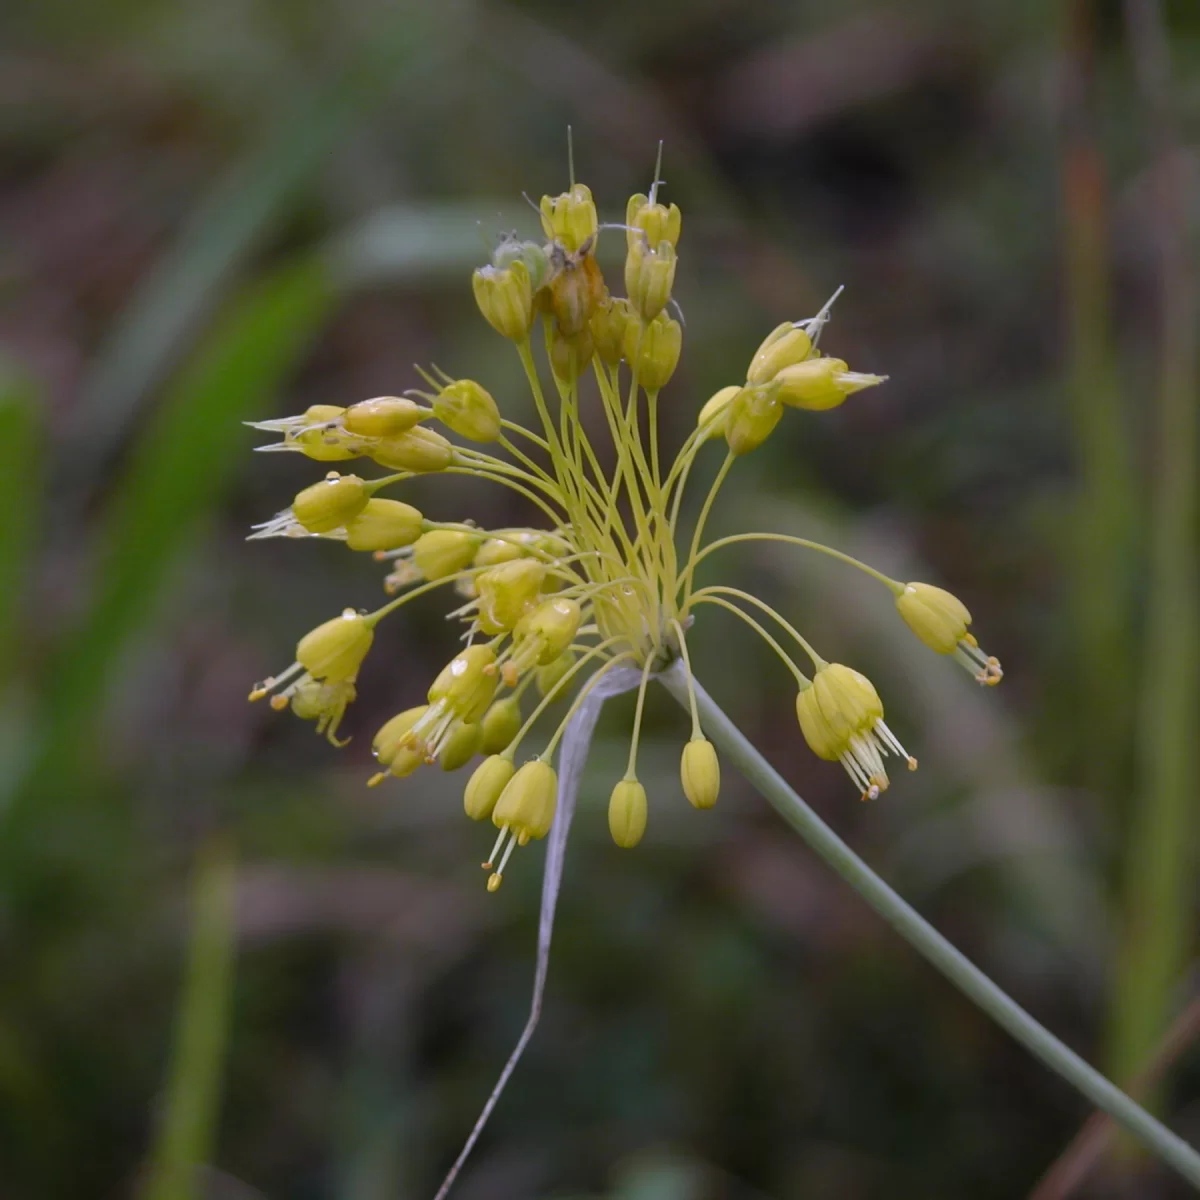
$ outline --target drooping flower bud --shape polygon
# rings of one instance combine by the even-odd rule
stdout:
[[[493,442],[501,436],[501,417],[495,401],[489,392],[474,380],[461,379],[447,385],[437,394],[433,402],[434,416],[454,432],[467,439],[479,442]]]
[[[781,370],[809,359],[813,351],[812,340],[806,330],[790,323],[783,323],[767,336],[754,354],[747,375],[747,385],[758,385],[767,383],[776,377]]]
[[[720,769],[718,757],[712,743],[703,737],[691,738],[685,745],[681,759],[681,780],[684,793],[690,803],[697,809],[707,809],[713,807],[718,797],[720,788]]]
[[[459,721],[473,723],[480,720],[490,705],[498,684],[495,653],[489,646],[475,645],[462,650],[438,675],[428,690],[428,699],[431,706],[440,704]]]
[[[622,848],[632,848],[640,842],[646,826],[648,810],[647,795],[644,786],[635,779],[623,779],[616,784],[611,794],[608,809],[608,822],[611,835],[615,843]]]
[[[405,433],[368,444],[366,452],[375,462],[392,469],[423,473],[440,472],[454,463],[454,446],[450,441],[435,431],[416,425]]]
[[[505,268],[490,266],[476,269],[472,279],[475,298],[480,311],[497,332],[516,342],[523,342],[528,336],[533,320],[533,293],[530,274],[525,262],[518,259]]]
[[[576,662],[576,657],[573,651],[567,650],[547,664],[538,668],[535,675],[535,682],[539,694],[544,697],[548,696],[556,690]]]
[[[632,320],[627,325],[624,342],[624,356],[636,372],[639,385],[649,392],[658,391],[670,380],[678,363],[682,346],[682,329],[678,322],[660,312],[654,320],[644,325]]]
[[[347,607],[340,616],[324,623],[306,634],[297,645],[296,660],[315,679],[331,683],[353,681],[363,660],[371,647],[374,635],[373,626],[364,616],[353,609]]]
[[[515,831],[521,844],[531,839],[542,839],[549,831],[555,814],[557,802],[557,775],[552,765],[535,757],[516,771],[500,796],[492,815],[493,824],[498,827],[506,826]]]
[[[363,480],[355,475],[340,475],[336,472],[331,472],[324,480],[301,491],[293,500],[292,513],[297,523],[310,533],[317,534],[330,532],[343,526],[361,512],[367,503],[369,495]]]
[[[700,440],[705,441],[725,435],[725,428],[728,415],[729,406],[733,400],[743,389],[736,384],[719,389],[704,405],[697,418],[697,427],[701,431]]]
[[[887,377],[850,371],[843,360],[831,358],[812,358],[780,370],[774,377],[778,398],[788,406],[817,411],[823,411],[840,405],[847,396],[865,388],[877,385],[885,381]]]
[[[367,438],[393,438],[414,427],[423,415],[421,408],[412,400],[404,397],[384,396],[362,401],[345,410],[342,420],[343,426],[348,433]]]
[[[520,558],[492,568],[476,577],[479,599],[478,620],[485,633],[495,635],[512,629],[538,597],[547,569],[540,561],[529,558]]]
[[[377,732],[372,743],[372,751],[382,770],[368,780],[368,786],[378,786],[389,774],[400,779],[410,775],[426,762],[427,748],[422,739],[413,732],[428,710],[427,704],[405,710],[389,719]]]
[[[907,753],[883,721],[883,706],[875,689],[866,677],[846,666],[834,663],[819,668],[811,684],[798,694],[796,703],[797,715],[805,740],[816,755],[830,761],[840,761],[861,792],[863,799],[874,799],[889,783],[882,756],[890,753],[905,759],[910,770],[916,769],[916,760]]]
[[[570,190],[555,197],[543,196],[540,203],[543,229],[547,237],[556,242],[569,252],[578,252],[588,240],[597,236],[599,225],[597,211],[589,188],[583,184],[575,184]]]
[[[515,627],[513,639],[516,649],[514,657],[521,662],[523,668],[529,665],[547,667],[564,654],[573,642],[582,620],[582,608],[575,599],[557,597],[539,604],[528,612]]]
[[[629,300],[606,297],[592,314],[589,324],[589,329],[592,336],[595,352],[605,364],[612,368],[623,360],[625,331],[632,318]]]
[[[772,389],[745,387],[727,403],[727,414],[725,424],[725,437],[731,451],[739,456],[757,449],[773,432],[782,417],[783,407]]]
[[[508,747],[520,730],[522,723],[522,717],[519,700],[514,696],[509,696],[493,703],[484,716],[481,723],[481,738],[480,751],[485,754],[497,754]]]
[[[652,321],[666,306],[670,299],[677,265],[675,249],[670,240],[651,243],[634,238],[630,243],[625,266],[625,282],[628,298],[645,322]]]
[[[941,588],[919,582],[906,584],[903,590],[896,598],[896,606],[903,619],[923,643],[939,653],[951,655],[981,683],[987,685],[997,685],[1004,676],[999,660],[984,653],[967,627],[971,622],[971,614],[958,598]]]
[[[398,549],[412,544],[421,536],[424,519],[420,511],[413,506],[399,501],[381,498],[373,498],[368,500],[361,512],[346,524],[346,542],[351,549],[359,551],[384,551]]]
[[[477,722],[457,722],[451,729],[442,746],[438,761],[443,771],[451,772],[465,765],[479,751],[481,740],[481,728]]]
[[[651,200],[645,194],[637,194],[630,197],[626,210],[627,245],[631,248],[635,240],[644,236],[650,245],[656,246],[664,240],[673,246],[677,245],[681,230],[681,211],[674,202],[668,207]]]
[[[492,815],[501,794],[513,776],[515,768],[511,760],[496,753],[487,758],[476,768],[467,784],[464,794],[464,808],[467,816],[476,821],[484,820]]]
[[[412,556],[414,563],[426,579],[432,581],[448,577],[463,570],[471,564],[481,540],[480,536],[464,530],[432,530],[421,535],[413,545]]]

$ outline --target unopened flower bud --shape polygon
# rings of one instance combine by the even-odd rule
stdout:
[[[654,320],[644,325],[631,319],[625,331],[624,356],[636,373],[639,385],[649,392],[659,391],[671,379],[679,360],[682,343],[682,329],[678,322],[660,312]]]
[[[543,196],[540,205],[543,228],[548,238],[556,242],[569,252],[576,252],[590,239],[597,235],[599,226],[597,211],[589,188],[583,184],[575,184],[569,191],[555,197]]]
[[[524,840],[543,838],[552,826],[557,804],[557,775],[550,763],[534,758],[518,769],[505,787],[492,813],[493,824],[498,827],[508,827]]]
[[[504,538],[489,538],[479,547],[472,564],[478,567],[489,567],[527,556],[528,550],[514,539]]]
[[[340,616],[324,623],[306,634],[297,645],[296,660],[315,679],[331,683],[354,679],[363,660],[370,649],[374,636],[373,625],[362,615],[348,607]]]
[[[707,809],[713,807],[718,797],[720,788],[720,765],[715,749],[710,741],[698,736],[688,741],[683,750],[681,761],[681,780],[684,793],[690,803],[697,809]]]
[[[516,342],[523,342],[528,336],[533,320],[533,295],[529,271],[524,262],[518,259],[503,269],[490,266],[477,269],[472,278],[474,294],[479,309],[491,325],[504,336]]]
[[[576,660],[574,652],[567,650],[547,664],[537,669],[535,676],[536,687],[541,696],[546,697],[553,693],[574,665]]]
[[[749,385],[759,385],[769,382],[784,368],[806,361],[814,351],[811,338],[805,330],[790,323],[783,323],[767,336],[753,356],[746,380]]]
[[[410,545],[421,536],[424,520],[420,511],[413,506],[399,501],[372,497],[358,515],[346,524],[346,542],[351,549],[361,551],[383,551],[401,548]]]
[[[298,450],[312,460],[325,462],[342,461],[358,457],[362,452],[355,439],[333,424],[347,411],[342,407],[330,405],[313,405],[308,408],[298,422],[293,418],[284,432],[283,447]]]
[[[782,417],[783,407],[772,389],[746,387],[728,402],[724,433],[729,446],[734,455],[742,455],[757,449],[772,433]]]
[[[438,393],[433,402],[434,416],[454,432],[467,439],[479,442],[493,442],[501,436],[501,418],[496,402],[489,392],[474,380],[462,379],[449,384]]]
[[[665,240],[674,246],[678,243],[681,230],[681,211],[674,202],[668,207],[652,201],[645,194],[637,194],[629,198],[626,211],[627,242],[629,247],[642,236],[654,247]]]
[[[371,438],[391,438],[403,433],[414,427],[423,415],[420,407],[413,400],[403,397],[385,396],[362,401],[345,410],[342,423],[346,431],[357,436]]]
[[[547,568],[539,561],[529,558],[520,558],[492,568],[476,577],[479,600],[478,618],[483,631],[492,636],[512,629],[539,595]]]
[[[646,790],[638,780],[624,779],[616,784],[611,794],[608,809],[608,822],[611,835],[615,843],[622,848],[632,848],[640,842],[646,828],[648,807]]]
[[[574,336],[566,337],[556,324],[551,333],[549,348],[549,358],[552,370],[557,378],[564,383],[569,384],[574,383],[584,371],[591,361],[594,351],[594,343],[587,326]]]
[[[361,512],[367,503],[369,494],[363,480],[355,475],[341,475],[332,471],[324,480],[303,490],[293,499],[292,512],[295,519],[308,533],[327,533],[341,527]]]
[[[623,360],[625,331],[631,319],[631,307],[628,300],[608,297],[594,310],[589,323],[589,329],[592,336],[595,352],[607,366],[615,366]]]
[[[522,718],[519,700],[514,696],[509,696],[492,703],[481,721],[481,752],[485,754],[497,754],[509,746],[521,728]]]
[[[435,431],[416,425],[407,432],[369,444],[366,451],[373,460],[383,466],[396,470],[403,470],[419,473],[439,472],[452,465],[454,458],[454,446],[445,437]]]
[[[840,405],[849,394],[884,382],[887,377],[850,371],[843,360],[831,358],[813,358],[782,369],[773,377],[779,399],[788,406],[818,411],[823,411]]]
[[[443,744],[438,760],[442,769],[447,772],[454,771],[465,765],[479,751],[481,740],[481,728],[477,722],[460,722],[455,725]]]
[[[481,540],[479,535],[463,530],[433,530],[421,535],[413,545],[413,561],[424,577],[431,581],[448,577],[463,570],[471,564]]]
[[[462,650],[439,674],[428,690],[428,700],[432,706],[440,702],[461,721],[471,723],[479,721],[490,705],[498,684],[495,653],[489,646],[475,645]]]
[[[536,664],[543,667],[549,666],[571,646],[582,620],[582,608],[576,600],[562,597],[557,597],[540,604],[523,616],[514,629],[514,642],[518,648],[517,653],[520,657],[528,646]]]
[[[706,441],[716,437],[724,436],[729,406],[732,401],[743,389],[737,385],[731,385],[719,390],[706,402],[700,411],[697,421],[701,441]]]
[[[670,299],[676,270],[676,256],[674,246],[668,240],[653,244],[634,238],[630,243],[625,266],[625,285],[630,302],[645,322],[651,321],[664,309]]]
[[[473,820],[479,821],[491,816],[502,793],[514,774],[514,763],[497,753],[487,758],[476,768],[466,786],[464,794],[464,808],[467,815]]]

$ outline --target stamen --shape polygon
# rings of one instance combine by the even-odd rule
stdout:
[[[483,870],[491,870],[504,842],[508,836],[510,828],[507,824],[501,827],[500,833],[487,860],[481,864]]]
[[[494,873],[490,876],[487,882],[487,888],[489,892],[495,892],[501,885],[505,868],[513,851],[518,844],[519,838],[514,838],[508,845],[500,862]]]

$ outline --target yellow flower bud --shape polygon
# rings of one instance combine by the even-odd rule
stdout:
[[[412,557],[415,564],[425,578],[432,581],[454,575],[471,564],[481,540],[478,535],[462,530],[433,530],[421,535],[413,545]]]
[[[448,772],[456,770],[465,765],[479,751],[481,740],[481,728],[477,722],[463,722],[459,721],[454,727],[442,745],[439,760],[442,770]]]
[[[582,620],[582,608],[576,600],[557,596],[540,604],[528,612],[515,627],[513,638],[517,649],[515,657],[522,662],[547,667],[562,655],[571,646]]]
[[[493,635],[512,629],[539,595],[547,568],[539,561],[528,558],[520,558],[494,567],[476,577],[479,600],[478,618],[485,633]]]
[[[643,836],[647,821],[647,795],[644,787],[638,780],[624,779],[616,784],[611,794],[608,809],[608,822],[611,835],[615,843],[622,848],[631,848],[637,845]]]
[[[346,412],[344,408],[331,405],[314,405],[309,407],[298,421],[294,418],[288,419],[284,435],[283,447],[298,450],[314,461],[342,461],[358,457],[362,452],[355,439],[347,436],[343,430],[332,425]],[[264,427],[279,427],[268,422]]]
[[[555,197],[543,196],[540,205],[543,229],[548,238],[558,243],[569,252],[577,252],[591,238],[597,236],[599,225],[597,211],[589,188],[583,184],[575,184],[569,191]]]
[[[431,705],[440,703],[460,721],[471,723],[476,722],[484,715],[492,700],[498,684],[495,653],[489,646],[475,645],[462,650],[439,674],[428,690],[428,699]]]
[[[419,406],[412,399],[390,396],[385,396],[362,401],[345,410],[342,423],[346,431],[359,437],[374,438],[390,438],[406,432],[417,424],[423,414]]]
[[[823,411],[840,405],[848,395],[868,387],[883,383],[887,377],[849,371],[844,360],[832,358],[814,358],[781,369],[774,377],[778,398],[788,406],[818,411]]]
[[[589,322],[589,330],[592,336],[595,352],[607,366],[615,366],[622,361],[625,331],[632,317],[629,300],[606,297],[594,311]]]
[[[697,736],[688,741],[683,750],[681,761],[681,780],[684,793],[690,803],[697,809],[709,809],[716,803],[720,788],[720,765],[715,749],[709,740]]]
[[[811,356],[813,351],[812,338],[802,329],[786,321],[766,336],[750,361],[750,368],[746,373],[746,382],[750,384],[768,383],[785,368],[803,362]]]
[[[947,591],[924,583],[909,583],[896,598],[896,606],[904,620],[923,643],[940,654],[951,654],[965,637],[972,618],[970,612],[957,598]]]
[[[885,754],[894,754],[905,759],[910,770],[917,768],[916,760],[907,753],[883,720],[883,706],[875,689],[866,677],[846,666],[834,663],[820,666],[811,684],[798,694],[796,702],[797,715],[805,740],[817,756],[830,761],[840,761],[861,791],[864,799],[875,797],[890,785],[882,759]]]
[[[676,256],[674,246],[668,241],[661,241],[653,246],[639,239],[632,239],[625,263],[625,286],[630,301],[645,322],[651,321],[665,308],[670,299],[676,270]]]
[[[479,548],[474,558],[472,565],[479,567],[487,567],[494,566],[526,556],[528,551],[515,540],[496,538],[491,538],[484,542]]]
[[[513,695],[492,703],[481,721],[481,740],[480,751],[486,754],[497,754],[508,747],[519,731],[522,724],[522,717],[519,700]]]
[[[533,294],[529,271],[525,263],[518,259],[505,268],[489,266],[475,270],[472,281],[475,298],[480,311],[497,332],[514,341],[521,342],[527,338],[533,321]]]
[[[513,776],[515,769],[512,761],[497,754],[492,754],[476,768],[467,784],[464,794],[464,810],[472,820],[479,821],[491,816],[502,793]]]
[[[624,356],[636,372],[639,384],[647,391],[658,391],[670,380],[677,366],[681,351],[682,331],[679,323],[661,312],[655,319],[644,326],[631,319],[625,331]]]
[[[384,467],[418,473],[439,472],[452,465],[454,458],[454,445],[436,431],[417,426],[402,434],[371,443],[366,451],[373,460]]]
[[[375,757],[383,767],[388,768],[401,750],[405,748],[417,752],[418,762],[423,760],[423,748],[417,739],[410,736],[414,725],[428,710],[428,705],[421,705],[403,711],[389,719],[376,733],[372,742],[372,751]]]
[[[373,628],[366,618],[351,608],[346,608],[340,616],[324,623],[306,634],[297,645],[296,660],[315,679],[331,683],[353,680],[373,641]]]
[[[581,332],[569,337],[565,336],[555,324],[551,333],[549,356],[551,367],[556,377],[563,382],[569,384],[575,382],[591,362],[594,351],[594,343],[586,325]]]
[[[493,442],[501,436],[501,418],[496,402],[489,392],[472,379],[462,379],[449,384],[440,391],[432,403],[435,417],[454,432],[467,439],[479,442]]]
[[[557,806],[557,774],[551,765],[536,757],[518,769],[503,790],[492,813],[494,826],[511,828],[524,841],[543,838],[551,827]]]
[[[626,211],[627,243],[630,248],[643,234],[650,244],[655,246],[664,241],[677,246],[681,230],[681,211],[674,202],[668,207],[652,201],[645,194],[638,194],[630,197]]]
[[[367,503],[369,494],[363,480],[354,474],[344,476],[332,471],[324,480],[305,489],[295,496],[292,506],[292,513],[296,521],[311,534],[327,533],[341,527],[361,512]]]
[[[734,455],[746,454],[758,448],[772,433],[782,417],[783,407],[772,389],[748,388],[743,389],[727,403],[727,415],[725,423],[725,438]]]
[[[1003,671],[997,658],[986,655],[968,629],[972,619],[969,610],[952,594],[940,588],[919,582],[907,584],[896,598],[896,606],[904,620],[923,643],[939,653],[951,655],[982,684],[994,686],[1003,679]]]
[[[724,435],[729,406],[732,401],[743,389],[737,385],[732,385],[721,389],[706,402],[698,414],[697,427],[701,431],[700,440],[705,441]]]
[[[574,651],[565,651],[556,658],[536,671],[535,679],[537,690],[542,697],[548,696],[556,689],[575,663],[576,657]]]
[[[358,515],[346,524],[347,544],[351,549],[361,551],[383,551],[401,548],[410,545],[420,537],[424,520],[420,511],[412,505],[391,499],[371,498]]]

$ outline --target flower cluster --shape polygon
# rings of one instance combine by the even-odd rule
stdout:
[[[900,583],[834,549],[782,533],[744,533],[704,543],[704,530],[715,498],[734,462],[764,444],[789,409],[825,410],[882,381],[817,348],[833,299],[813,318],[779,325],[752,354],[743,381],[721,389],[700,408],[695,428],[669,465],[660,458],[657,429],[658,396],[677,368],[684,334],[672,296],[681,228],[680,208],[659,202],[658,185],[628,201],[624,223],[602,227],[589,189],[581,184],[541,201],[542,240],[505,239],[472,280],[481,315],[516,348],[538,417],[536,430],[505,419],[491,393],[477,381],[422,371],[423,388],[340,407],[317,405],[299,416],[256,424],[283,437],[263,450],[292,451],[326,464],[365,459],[390,472],[372,479],[334,469],[251,535],[334,538],[387,562],[390,601],[371,613],[349,609],[303,636],[288,670],[255,686],[251,694],[312,721],[333,743],[378,623],[416,596],[449,585],[461,601],[450,615],[465,624],[464,647],[429,685],[427,703],[392,716],[373,738],[379,769],[371,785],[435,763],[450,771],[484,755],[464,788],[466,815],[492,821],[499,833],[486,863],[489,890],[498,888],[514,848],[545,836],[554,820],[557,791],[554,753],[572,715],[591,686],[616,664],[642,670],[626,771],[611,793],[608,824],[618,846],[636,846],[646,827],[648,799],[636,775],[645,685],[654,672],[678,657],[690,671],[686,633],[701,606],[724,608],[758,632],[796,679],[799,729],[818,757],[841,762],[865,799],[888,787],[886,756],[917,766],[884,722],[881,699],[866,677],[844,665],[827,662],[778,612],[749,592],[718,584],[696,587],[696,568],[713,553],[731,544],[764,539],[833,555],[892,590],[899,615],[927,646],[960,662],[983,684],[998,683],[1002,671],[969,634],[970,613],[953,595],[925,583]],[[383,492],[418,474],[470,474],[519,493],[542,515],[543,527],[483,529],[474,523],[437,521]],[[717,755],[702,731],[693,695],[692,733],[680,760],[682,791],[697,809],[714,805],[721,785]],[[727,451],[693,524],[686,553],[679,537],[682,501],[695,460],[708,443],[721,441]],[[612,295],[595,256],[602,229],[624,231],[624,298]],[[518,755],[545,710],[587,677],[540,752],[518,766]],[[596,447],[580,417],[585,402],[603,418],[612,446]],[[551,391],[535,359],[532,340],[540,325]],[[806,675],[775,634],[795,644],[812,665]]]

